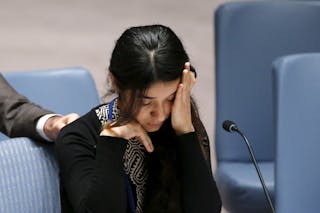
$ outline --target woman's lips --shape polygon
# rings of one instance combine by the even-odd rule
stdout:
[[[148,125],[154,128],[160,128],[161,127],[163,123],[151,123]]]

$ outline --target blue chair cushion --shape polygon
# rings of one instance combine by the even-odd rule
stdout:
[[[224,207],[230,212],[245,213],[269,213],[270,209],[264,194],[260,181],[253,164],[250,162],[220,162],[217,170],[215,176],[216,180],[220,183],[218,186],[223,202]],[[259,162],[259,167],[261,171],[265,181],[267,187],[271,197],[273,197],[274,191],[274,162]]]

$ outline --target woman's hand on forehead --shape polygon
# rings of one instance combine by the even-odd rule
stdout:
[[[175,100],[172,107],[171,118],[172,126],[177,134],[179,135],[194,131],[194,128],[192,123],[191,114],[191,106],[190,99],[191,91],[196,81],[195,76],[195,74],[191,71],[190,70],[190,64],[191,63],[187,62],[185,64],[185,68],[182,73],[181,82],[178,86],[177,92],[176,93]]]

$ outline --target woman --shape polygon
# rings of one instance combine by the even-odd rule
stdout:
[[[97,107],[61,131],[57,143],[56,149],[61,171],[61,186],[62,208],[64,212],[111,212],[120,213],[135,212],[139,213],[152,212],[186,212],[209,213],[220,212],[221,208],[220,197],[210,170],[209,161],[207,136],[190,95],[192,87],[195,83],[195,69],[190,65],[188,56],[180,40],[170,28],[160,25],[133,27],[126,30],[117,41],[111,57],[109,69],[109,76],[114,89],[119,96],[109,103]]]

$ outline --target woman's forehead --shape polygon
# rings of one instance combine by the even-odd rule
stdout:
[[[175,93],[177,89],[180,82],[180,79],[177,79],[173,81],[164,82],[162,81],[156,82],[149,87],[145,92],[144,94],[144,98],[153,98],[164,97],[169,96]]]

